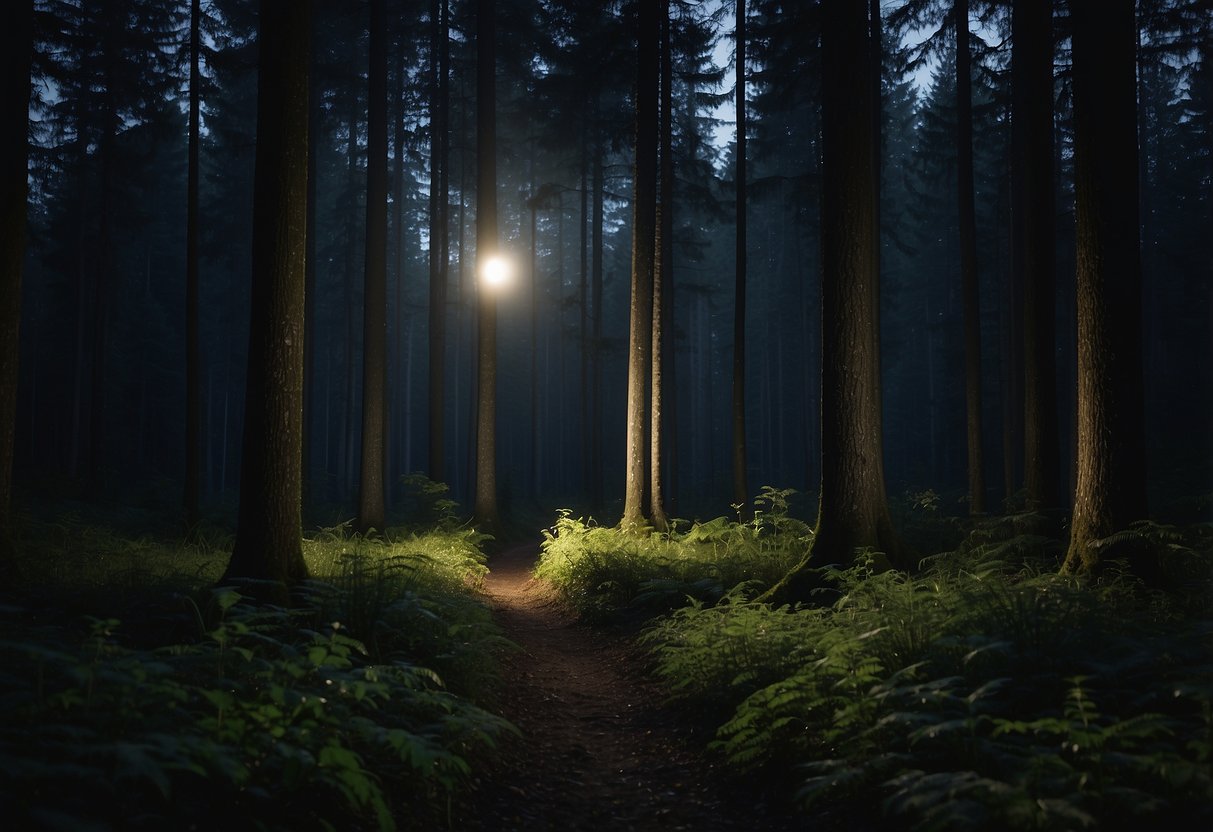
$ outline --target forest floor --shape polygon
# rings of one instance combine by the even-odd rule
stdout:
[[[530,575],[538,553],[537,544],[525,544],[492,556],[485,586],[496,619],[505,636],[521,648],[504,660],[500,710],[521,730],[520,738],[508,740],[501,762],[482,780],[475,804],[476,816],[458,824],[461,828],[489,830],[775,830],[792,829],[792,824],[738,784],[702,749],[711,736],[662,704],[668,695],[643,673],[643,657],[628,635],[589,628],[564,606],[551,588]]]

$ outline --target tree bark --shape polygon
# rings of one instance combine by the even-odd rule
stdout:
[[[200,47],[201,0],[191,0],[190,25],[190,44],[187,203],[185,311],[186,400],[185,405],[185,477],[183,499],[187,534],[192,535],[199,522],[201,423],[201,375],[199,321],[199,229],[198,206],[199,197]]]
[[[973,132],[971,63],[968,0],[955,0],[953,10],[955,21],[957,115],[957,170],[961,289],[964,314],[964,351],[968,485],[970,514],[976,516],[985,513],[982,430],[981,351],[981,330],[976,221],[974,194]]]
[[[386,0],[370,0],[368,100],[367,191],[364,268],[362,419],[358,529],[364,534],[374,529],[384,531],[386,516],[384,472],[385,466],[387,363],[387,170],[388,148],[387,110],[387,25]]]
[[[277,589],[254,587],[253,593],[275,601],[286,601],[288,587],[307,576],[301,545],[301,451],[308,124],[308,63],[311,3],[306,0],[260,0],[257,140],[254,185],[253,248],[250,334],[239,510],[234,549],[222,581],[257,579],[276,583]]]
[[[867,8],[850,0],[825,0],[823,7],[822,139],[823,143],[822,238],[822,474],[814,542],[806,558],[761,598],[775,602],[805,599],[811,583],[810,565],[853,562],[859,548],[875,549],[878,570],[900,561],[901,548],[891,521],[884,484],[875,306],[879,300],[876,248],[876,194],[872,156],[876,133],[871,100],[870,62],[849,60],[850,56],[866,54],[869,44]]]
[[[665,404],[672,399],[673,381],[665,376],[667,369],[672,366],[672,350],[666,348],[672,343],[672,230],[673,194],[672,121],[672,54],[670,34],[670,1],[662,0],[660,5],[659,168],[658,175],[659,195],[655,215],[653,304],[652,315],[652,340],[650,474],[650,511],[652,524],[658,531],[666,531],[669,527],[663,471],[669,456],[666,443],[668,415]]]
[[[1024,483],[1030,506],[1050,513],[1060,508],[1060,458],[1055,359],[1055,208],[1053,134],[1053,70],[1052,3],[1048,0],[1015,0],[1012,22],[1012,73],[1013,95],[1012,130],[1012,177],[1019,187],[1013,210],[1018,213],[1019,243],[1013,247],[1013,261],[1023,289],[1024,441]]]
[[[449,81],[448,77],[449,45],[447,0],[435,0],[431,5],[432,26],[431,59],[434,75],[431,88],[431,141],[429,303],[428,409],[429,415],[429,478],[436,482],[446,482],[445,421],[445,362],[448,244],[448,133]]]
[[[631,273],[630,323],[626,441],[626,476],[624,505],[621,526],[626,529],[639,529],[648,525],[644,510],[645,491],[649,481],[649,385],[651,369],[653,284],[657,147],[658,17],[657,2],[639,3],[638,20],[638,52],[636,88],[634,190]]]
[[[13,537],[12,482],[19,362],[19,336],[22,280],[26,245],[29,111],[33,38],[33,0],[22,0],[11,8],[0,36],[0,122],[3,126],[0,167],[0,574],[12,572]]]
[[[603,224],[604,220],[604,171],[603,156],[605,151],[599,135],[595,142],[592,181],[594,196],[591,225],[591,302],[592,306],[591,339],[592,370],[591,395],[592,399],[590,441],[590,503],[592,511],[600,511],[603,504],[602,391],[603,286],[604,276]]]
[[[1062,571],[1083,574],[1101,567],[1100,539],[1146,516],[1144,406],[1141,349],[1141,283],[1136,106],[1134,3],[1130,0],[1074,0],[1073,11],[1078,337],[1077,483],[1069,547]]]
[[[476,228],[479,326],[478,339],[478,393],[476,447],[476,480],[474,519],[478,524],[491,532],[499,527],[496,481],[495,423],[496,411],[496,299],[491,289],[485,285],[481,271],[488,258],[497,254],[495,90],[495,0],[477,0],[477,150],[478,168]]]
[[[732,385],[732,501],[741,516],[747,517],[751,514],[747,480],[747,459],[745,409],[745,333],[747,228],[746,223],[746,175],[745,25],[746,11],[745,0],[736,0],[736,89],[735,228],[735,266]]]

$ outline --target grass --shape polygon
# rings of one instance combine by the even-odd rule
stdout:
[[[866,561],[851,569],[822,568],[811,604],[776,608],[751,600],[809,545],[807,529],[768,509],[753,525],[722,520],[666,536],[636,537],[562,516],[550,532],[538,573],[559,587],[574,605],[598,621],[631,614],[650,618],[641,640],[674,700],[716,727],[714,749],[739,771],[755,775],[823,826],[928,829],[1117,829],[1164,823],[1183,829],[1213,825],[1213,528],[1139,524],[1106,540],[1106,552],[1150,564],[1149,583],[1114,562],[1097,580],[1079,581],[1056,574],[1061,543],[1040,533],[1049,524],[1029,514],[1013,515],[968,527],[928,516],[915,520],[925,539],[960,541],[952,550],[926,558],[916,573],[873,573]]]
[[[131,537],[70,520],[30,528],[20,548],[25,584],[8,592],[0,605],[0,792],[6,822],[20,828],[67,829],[259,828],[264,829],[380,829],[442,827],[452,802],[465,790],[500,736],[514,729],[490,711],[495,683],[495,652],[504,642],[475,593],[486,572],[479,534],[443,524],[424,532],[390,531],[384,538],[364,539],[339,526],[308,537],[303,548],[312,578],[303,588],[304,603],[293,609],[253,606],[234,589],[212,586],[224,568],[231,541],[220,536],[194,543]]]

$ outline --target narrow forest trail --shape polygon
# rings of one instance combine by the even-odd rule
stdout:
[[[520,728],[523,737],[509,742],[501,766],[482,784],[475,815],[465,828],[490,830],[776,830],[790,827],[767,819],[763,807],[725,782],[725,775],[699,750],[704,740],[694,740],[662,706],[663,692],[640,672],[628,641],[584,626],[555,598],[551,588],[531,577],[538,546],[528,543],[492,557],[485,587],[496,619],[507,637],[521,648],[504,662],[501,705],[504,715]]]

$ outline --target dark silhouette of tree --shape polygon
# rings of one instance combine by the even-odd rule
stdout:
[[[634,197],[632,238],[626,446],[626,473],[624,505],[621,523],[624,528],[640,528],[646,525],[644,498],[649,479],[648,439],[650,414],[648,389],[651,373],[654,245],[656,213],[656,180],[658,132],[657,107],[659,56],[659,27],[657,2],[640,2],[638,12],[638,47],[635,98],[635,128]]]
[[[972,515],[984,514],[984,479],[982,455],[981,334],[976,215],[974,190],[972,79],[968,0],[955,0],[953,7],[956,56],[957,131],[957,188],[962,301],[964,310],[964,345],[967,457],[969,509]]]
[[[288,587],[307,576],[301,545],[301,456],[308,122],[308,80],[311,0],[261,0],[258,33],[259,65],[256,164],[254,182],[253,249],[251,317],[239,511],[233,552],[222,580],[255,579],[274,582],[278,589],[254,589],[257,594],[283,601]]]
[[[364,533],[372,529],[383,530],[385,525],[385,449],[387,433],[387,171],[388,149],[387,108],[387,23],[386,0],[371,0],[369,20],[368,133],[367,189],[364,268],[362,422],[358,529]]]
[[[189,88],[186,256],[185,315],[186,396],[185,407],[185,478],[183,498],[187,531],[192,534],[199,522],[199,509],[201,445],[201,370],[199,316],[200,287],[199,270],[199,188],[201,5],[200,0],[191,0],[189,48]]]
[[[495,0],[477,0],[476,11],[476,113],[477,180],[476,213],[476,256],[478,280],[478,388],[474,518],[477,523],[491,531],[499,526],[496,475],[496,384],[497,368],[496,339],[497,319],[496,300],[492,288],[486,286],[481,272],[488,259],[497,254],[498,243],[496,181]]]
[[[0,39],[0,122],[4,123],[0,149],[0,180],[0,573],[6,573],[12,568],[12,472],[16,415],[22,282],[26,244],[29,111],[31,91],[31,66],[33,46],[33,0],[21,0],[9,9]]]
[[[429,478],[436,482],[444,482],[446,478],[445,435],[445,361],[449,215],[448,147],[449,143],[449,25],[447,0],[431,0],[431,88],[430,107],[431,131],[430,178],[429,331],[428,376],[429,418]]]
[[[1141,338],[1141,283],[1135,61],[1135,4],[1130,0],[1076,0],[1072,3],[1078,329],[1078,414],[1077,481],[1069,547],[1062,570],[1071,573],[1090,572],[1101,565],[1100,540],[1147,514]]]
[[[746,260],[746,95],[745,90],[746,54],[746,0],[737,0],[736,9],[735,47],[736,79],[735,93],[736,121],[735,170],[735,269],[732,376],[732,504],[742,507],[738,510],[747,515],[749,502],[747,479],[745,368]]]
[[[1017,282],[1022,288],[1023,306],[1024,486],[1033,505],[1048,512],[1060,508],[1060,457],[1056,383],[1054,306],[1056,233],[1053,132],[1053,49],[1051,0],[1015,0],[1012,11],[1012,163],[1013,201],[1012,258]]]
[[[866,6],[848,0],[825,0],[822,6],[822,301],[822,450],[819,510],[812,547],[800,564],[764,595],[765,600],[779,601],[804,598],[808,588],[810,563],[849,563],[862,548],[875,549],[878,569],[898,560],[900,548],[888,508],[883,471],[875,306],[879,300],[875,250],[878,242],[875,221],[876,192],[872,160],[876,131],[871,100],[870,61],[852,61],[851,57],[868,55],[870,32]]]

